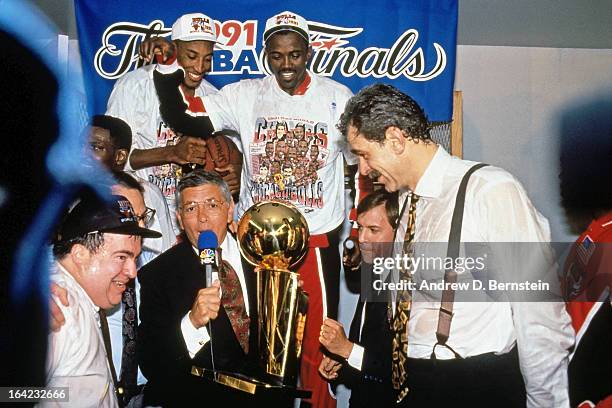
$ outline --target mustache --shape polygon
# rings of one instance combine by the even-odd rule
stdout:
[[[373,180],[375,180],[382,175],[381,174],[379,171],[375,170],[371,170],[368,174],[368,177]]]

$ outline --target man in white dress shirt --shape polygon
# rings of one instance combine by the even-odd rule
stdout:
[[[119,122],[124,122],[119,119],[106,116],[95,116],[93,120],[94,127],[89,139],[97,158],[111,170],[116,183],[111,188],[111,193],[120,196],[127,198],[134,212],[135,217],[141,226],[150,228],[156,231],[170,231],[171,228],[168,215],[166,224],[168,229],[159,228],[160,222],[155,220],[156,211],[145,205],[145,191],[146,181],[137,179],[129,174],[112,167],[103,159],[106,157],[116,157],[117,148],[114,143],[107,144],[108,139],[100,130],[109,129],[111,135]],[[122,302],[106,310],[110,339],[112,358],[117,377],[123,391],[123,397],[125,401],[129,401],[137,391],[134,387],[125,387],[131,382],[125,380],[124,373],[129,373],[123,365],[124,332],[134,333],[138,323],[137,312],[140,301],[140,285],[136,278],[133,289],[129,289],[124,292]],[[154,258],[161,252],[153,248],[160,246],[155,242],[165,240],[162,232],[162,237],[141,240],[141,252],[137,260],[138,269]],[[55,302],[50,302],[52,313],[52,330],[56,331],[61,329],[61,324],[56,324],[66,320]],[[133,315],[129,310],[125,310],[125,304],[131,296],[135,296],[134,310],[136,317],[136,323],[128,324],[124,321],[124,317]],[[62,300],[63,306],[69,306],[65,291],[52,283],[51,288],[52,293]],[[138,368],[137,373],[137,385],[142,386],[146,383],[146,379]],[[158,203],[168,212],[165,200],[161,196]],[[112,153],[100,156],[100,152]],[[135,338],[135,334],[129,334],[129,338]],[[158,188],[149,183],[154,191]],[[98,144],[98,148],[94,148],[93,144]],[[166,219],[162,214],[160,220]],[[129,149],[129,142],[125,148]],[[127,124],[123,123],[128,130]],[[126,152],[124,157],[128,157]]]
[[[93,197],[84,198],[68,214],[59,228],[53,248],[55,260],[50,280],[67,290],[69,306],[60,305],[66,323],[60,331],[49,333],[49,347],[47,359],[47,387],[69,387],[69,401],[66,406],[93,407],[114,407],[118,405],[100,324],[99,310],[113,307],[121,302],[122,294],[130,280],[136,276],[136,258],[141,252],[141,237],[160,237],[159,233],[140,227],[128,200],[121,196],[113,196],[108,203]]]
[[[561,302],[455,302],[452,323],[446,346],[433,347],[437,344],[436,329],[441,307],[439,301],[412,301],[407,328],[407,357],[402,368],[406,374],[397,390],[401,406],[492,406],[569,407],[567,379],[568,350],[573,344],[573,335],[568,316]],[[375,85],[364,89],[348,102],[339,126],[359,159],[360,172],[382,183],[387,191],[400,191],[400,208],[416,203],[412,243],[444,242],[448,240],[455,199],[462,177],[475,163],[452,157],[440,146],[430,140],[426,115],[414,100],[389,85]],[[521,184],[511,175],[502,169],[490,166],[474,172],[468,184],[461,233],[462,242],[547,242],[551,239],[548,222],[534,207]],[[403,243],[410,211],[401,216],[395,243]],[[392,302],[393,314],[398,315],[398,302]],[[413,290],[413,299],[420,294]]]

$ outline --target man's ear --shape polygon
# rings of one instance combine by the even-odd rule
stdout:
[[[126,149],[117,149],[115,153],[114,160],[115,166],[119,167],[117,168],[123,169],[127,160],[129,151]]]
[[[232,199],[230,198],[229,206],[228,211],[227,224],[231,224],[233,221],[234,207],[234,203]]]
[[[70,252],[70,256],[75,264],[81,267],[87,263],[90,259],[91,255],[90,251],[83,245],[79,244],[74,244],[71,248]]]
[[[401,155],[404,151],[406,147],[407,139],[404,135],[403,131],[398,128],[394,126],[390,126],[385,132],[385,140],[391,150],[396,154]]]
[[[179,224],[180,229],[183,231],[184,231],[184,228],[181,215],[181,211],[177,208],[176,210],[176,214],[177,220]]]

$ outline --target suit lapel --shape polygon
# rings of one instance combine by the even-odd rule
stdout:
[[[360,341],[361,322],[364,306],[364,302],[360,299],[358,302],[353,319],[350,326],[349,335],[349,340],[359,343]]]
[[[254,267],[241,257],[242,267],[246,285],[247,289],[247,294],[249,302],[249,315],[252,317],[257,315],[257,274],[254,270]]]

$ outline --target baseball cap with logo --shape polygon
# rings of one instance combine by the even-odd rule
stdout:
[[[176,20],[172,27],[171,40],[194,41],[199,40],[215,42],[217,41],[217,35],[215,23],[210,17],[200,13],[190,13],[182,16]]]
[[[281,31],[291,31],[295,32],[305,39],[308,44],[310,44],[308,24],[306,20],[301,16],[293,12],[288,11],[284,11],[268,19],[266,23],[263,38],[264,46],[268,39],[274,34]]]
[[[73,207],[64,218],[57,232],[56,241],[67,241],[90,233],[103,232],[126,235],[134,235],[149,238],[158,238],[162,236],[159,232],[140,227],[131,205],[129,201],[124,196],[112,195],[109,201],[102,200],[96,196],[88,196],[84,198]]]

